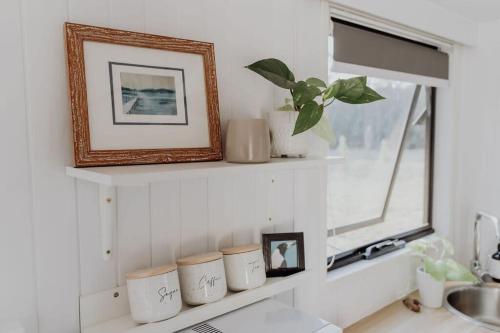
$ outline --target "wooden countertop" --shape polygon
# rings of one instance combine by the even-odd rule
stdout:
[[[420,313],[415,313],[407,309],[402,303],[401,300],[390,305],[344,330],[344,333],[492,333],[493,331],[475,325],[450,313],[445,308],[435,309],[430,309],[423,307]],[[419,297],[417,293],[411,297]]]

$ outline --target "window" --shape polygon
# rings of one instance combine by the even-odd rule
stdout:
[[[436,89],[423,83],[368,76],[368,85],[384,96],[385,100],[370,104],[356,105],[333,103],[328,113],[337,138],[336,142],[330,145],[330,155],[343,156],[346,160],[338,165],[332,166],[329,172],[328,201],[328,257],[336,256],[333,269],[361,259],[362,255],[367,247],[388,239],[412,239],[431,233],[432,172],[434,101]],[[336,72],[333,63],[333,38],[329,39],[330,52],[329,77],[330,83],[340,78],[344,79],[357,75]]]

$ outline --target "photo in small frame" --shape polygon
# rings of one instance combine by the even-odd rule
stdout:
[[[264,257],[266,265],[266,277],[286,276],[305,270],[304,248],[303,233],[301,232],[297,232],[295,233],[281,233],[263,234],[262,237]]]

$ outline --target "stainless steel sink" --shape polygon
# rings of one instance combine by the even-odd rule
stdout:
[[[500,289],[490,286],[472,286],[466,286],[456,287],[448,289],[445,295],[444,303],[445,307],[452,313],[475,324],[485,327],[494,331],[500,332]]]

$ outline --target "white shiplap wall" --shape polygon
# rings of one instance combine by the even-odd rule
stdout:
[[[68,107],[63,32],[63,22],[70,21],[215,42],[221,116],[223,123],[233,117],[258,116],[279,104],[283,97],[282,92],[242,67],[262,57],[277,57],[289,63],[298,77],[326,76],[327,5],[325,0],[3,0],[0,5],[0,73],[0,109],[4,117],[0,123],[0,148],[4,155],[0,167],[0,263],[2,267],[0,290],[0,332],[21,325],[29,333],[69,333],[78,331],[78,300],[80,293],[114,286],[120,274],[116,266],[96,261],[94,267],[89,266],[99,248],[81,249],[99,233],[94,224],[81,228],[83,220],[96,220],[96,189],[90,184],[78,183],[64,174],[64,166],[72,164],[70,112]],[[155,184],[150,188],[132,192],[120,190],[119,197],[138,198],[138,205],[146,205],[144,191],[149,191],[150,204],[159,208],[149,211],[150,228],[162,229],[167,239],[151,233],[152,248],[169,248],[168,252],[141,253],[142,258],[157,263],[167,261],[180,254],[181,246],[180,240],[167,233],[166,224],[159,223],[166,215],[171,223],[167,226],[182,231],[179,193],[187,194],[194,184]],[[440,35],[453,34],[455,40],[467,44],[474,31],[470,24],[440,11],[439,20],[408,20],[408,7],[395,1],[341,0],[343,4],[401,23],[417,24],[417,28]],[[203,227],[209,230],[226,227],[220,222],[232,219],[236,212],[258,213],[247,208],[227,207],[219,197],[232,197],[233,179],[208,179],[206,183],[208,224]],[[340,308],[353,297],[347,296],[339,300],[333,289],[315,304],[299,304],[313,312],[313,306],[320,307],[327,320],[333,301]],[[300,208],[318,203],[308,198],[304,201],[294,200],[293,215],[295,226],[306,225],[311,218]],[[294,178],[294,185],[305,184],[319,176],[303,170]],[[229,237],[210,235],[206,243],[209,248],[231,241]],[[426,1],[413,2],[412,12],[421,14],[414,17],[426,17]],[[324,234],[309,235],[313,241],[312,246],[319,247]],[[145,229],[133,237],[148,239]],[[448,140],[450,135],[440,134],[438,142]],[[238,213],[244,221],[249,221],[248,214]],[[301,290],[302,295],[309,294],[309,290]],[[379,281],[370,282],[379,288]],[[154,203],[162,198],[164,203]]]
[[[0,332],[9,329],[14,329],[20,325],[24,326],[27,332],[35,332],[37,324],[35,273],[34,268],[33,235],[31,221],[31,196],[30,159],[28,153],[28,145],[26,107],[24,77],[22,27],[20,16],[20,9],[17,0],[10,0],[1,2],[0,19],[0,48],[1,52],[0,70],[1,74],[0,85],[0,113],[4,119],[0,124],[0,149],[3,153],[0,164],[0,281]]]
[[[118,238],[135,240],[124,246],[122,241],[114,251],[125,257],[133,253],[133,259],[121,263],[96,261],[98,248],[90,246],[97,235],[96,189],[93,185],[75,181],[64,174],[64,166],[72,164],[72,145],[63,35],[63,22],[68,21],[215,42],[221,117],[224,125],[229,118],[252,116],[257,117],[279,105],[283,97],[282,92],[242,67],[263,57],[277,57],[289,63],[298,76],[326,76],[325,24],[328,18],[322,0],[258,0],[254,1],[210,0],[4,0],[0,5],[2,88],[0,92],[0,104],[7,121],[0,123],[0,144],[7,157],[0,164],[2,177],[1,263],[9,270],[0,290],[0,331],[4,326],[14,327],[19,323],[28,332],[68,333],[79,331],[78,300],[80,294],[112,287],[121,282],[125,271],[142,265],[145,261],[156,264],[167,261],[180,254],[187,254],[233,241],[237,243],[256,238],[256,230],[250,236],[242,231],[232,235],[206,234],[207,230],[225,229],[226,222],[243,226],[268,213],[261,204],[247,205],[246,200],[256,195],[264,185],[266,175],[253,175],[255,183],[248,179],[198,179],[183,183],[157,184],[138,189],[122,188],[118,190],[119,220]],[[281,206],[277,220],[289,218],[286,206]],[[195,199],[202,204],[191,210],[187,199]],[[169,233],[170,228],[177,230],[185,239],[180,239]],[[221,198],[234,198],[234,205],[228,207]],[[259,194],[258,198],[266,197],[273,203],[273,194]],[[172,223],[167,226],[160,222],[167,218]],[[291,175],[285,174],[276,177],[283,180]],[[242,190],[236,197],[235,192],[241,186]],[[193,246],[182,246],[184,240]]]
[[[80,284],[82,319],[82,327],[95,324],[103,320],[109,320],[128,313],[126,295],[120,287],[126,286],[126,273],[151,266],[173,263],[180,257],[217,250],[229,246],[260,242],[262,233],[301,231],[305,232],[305,246],[307,250],[307,269],[319,273],[318,267],[324,265],[325,249],[325,240],[317,237],[325,236],[324,209],[326,205],[325,185],[326,165],[296,169],[285,166],[272,171],[250,170],[233,174],[183,179],[154,183],[145,186],[117,187],[117,227],[111,260],[106,261],[102,259],[98,200],[98,185],[84,181],[77,181],[77,192],[78,222],[80,234]],[[276,297],[287,303],[294,305],[294,292],[286,292]],[[116,286],[120,292],[119,299],[115,298],[112,291]],[[315,288],[307,287],[309,293]]]
[[[153,183],[148,186],[117,187],[117,231],[111,260],[106,261],[102,260],[98,198],[98,185],[84,181],[77,181],[78,226],[80,237],[81,296],[87,295],[124,285],[127,272],[150,266],[172,263],[179,257],[216,250],[228,246],[259,242],[261,232],[293,231],[294,181],[293,169],[269,172],[252,172],[224,177],[218,176]]]

